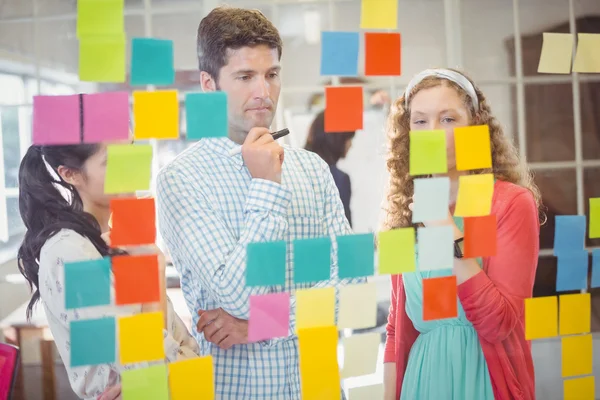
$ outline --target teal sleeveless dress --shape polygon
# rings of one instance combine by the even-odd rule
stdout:
[[[453,275],[451,270],[420,271],[402,274],[406,296],[406,311],[414,326],[420,334],[411,349],[402,386],[401,400],[493,400],[494,396],[487,366],[477,334],[472,324],[468,321],[458,298],[458,314],[457,318],[429,321],[423,321],[422,279],[427,278]],[[455,224],[463,232],[463,219],[455,217]]]

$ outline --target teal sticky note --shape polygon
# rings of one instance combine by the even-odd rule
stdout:
[[[139,399],[158,400],[169,399],[169,392],[167,366],[163,364],[148,367],[135,369],[127,370],[121,372],[122,396],[124,400],[131,399]]]
[[[228,110],[226,92],[216,91],[215,92],[197,93],[187,93],[185,99],[186,127],[186,136],[187,140],[196,140],[209,137],[228,137]]]
[[[257,286],[265,286],[282,285],[285,283],[286,257],[287,247],[285,241],[277,241],[273,242],[265,242],[251,243],[247,245],[246,254],[246,286],[250,287]]]
[[[132,86],[149,85],[172,85],[175,80],[174,60],[173,41],[160,39],[148,38],[132,38],[131,70],[130,81]]]
[[[338,271],[338,275],[340,279],[374,276],[374,234],[369,233],[367,234],[358,234],[339,236],[337,238]]]
[[[318,238],[295,240],[293,244],[294,278],[294,283],[308,283],[329,280],[331,275],[331,271],[330,267],[331,261],[331,240],[327,237]]]
[[[70,321],[70,329],[71,367],[83,366],[114,363],[116,359],[116,324],[114,316],[105,318]]]
[[[109,257],[99,259],[65,263],[64,265],[65,295],[65,308],[68,309],[107,305],[111,304],[111,297],[110,293],[111,283],[110,279],[111,261]]]
[[[321,33],[321,59],[320,74],[326,76],[334,75],[343,76],[358,76],[359,44],[359,32],[329,32],[325,31]]]

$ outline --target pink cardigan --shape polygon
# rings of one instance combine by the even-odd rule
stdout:
[[[533,197],[528,190],[516,185],[498,180],[495,184],[491,213],[497,215],[497,256],[484,258],[482,271],[458,286],[458,295],[467,318],[476,329],[488,368],[496,400],[535,400],[534,370],[530,342],[525,340],[524,323],[524,299],[532,296],[533,285],[537,266],[539,249],[539,225],[538,212]],[[392,280],[391,306],[388,320],[384,362],[395,362],[397,373],[397,398],[400,394],[410,350],[419,333],[414,327],[405,310],[406,296],[401,275],[393,275]]]

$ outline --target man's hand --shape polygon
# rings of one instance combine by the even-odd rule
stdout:
[[[248,321],[236,318],[230,315],[220,308],[213,310],[199,310],[198,313],[200,317],[197,326],[197,331],[204,334],[205,339],[223,349],[228,349],[236,344],[246,344],[248,336]]]
[[[116,385],[108,387],[98,398],[98,400],[120,400],[122,399],[121,392],[121,384],[116,384]]]
[[[281,183],[281,172],[284,155],[284,150],[272,137],[269,130],[265,128],[254,128],[250,130],[242,147],[242,157],[252,177],[268,180]]]

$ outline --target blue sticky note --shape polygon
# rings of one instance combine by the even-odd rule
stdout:
[[[267,242],[251,243],[247,245],[246,256],[246,286],[250,287],[261,286],[283,285],[285,283],[286,259],[287,246],[285,241],[276,241],[274,242]]]
[[[418,261],[418,266],[420,271],[450,269],[453,267],[454,255],[454,239],[453,228],[449,225],[442,226],[420,227],[417,231]]]
[[[589,256],[587,250],[578,250],[580,251],[564,252],[557,256],[558,262],[556,284],[556,291],[571,291],[587,289],[588,267]]]
[[[294,283],[308,283],[329,280],[331,275],[331,241],[329,237],[295,240],[293,244],[294,278]]]
[[[337,236],[338,275],[340,279],[374,276],[374,234],[369,233],[367,234],[358,234],[341,236]]]
[[[359,38],[359,32],[322,32],[321,41],[321,67],[320,71],[321,75],[358,76]]]
[[[569,254],[583,250],[585,246],[586,218],[584,215],[559,215],[555,219],[554,255],[558,256],[562,253],[566,253]]]
[[[70,328],[71,367],[83,366],[114,363],[116,359],[116,324],[114,316],[105,318],[70,321]]]
[[[434,177],[430,178],[420,178],[414,179],[414,202],[412,216],[412,223],[418,223],[444,220],[448,217],[449,207],[450,182],[448,177]]]
[[[600,287],[600,249],[595,249],[593,250],[592,251],[592,268],[591,287],[593,288]]]
[[[173,40],[146,38],[133,38],[131,43],[132,47],[131,54],[131,69],[130,82],[132,86],[149,85],[172,85],[175,80]]]
[[[73,262],[64,263],[65,294],[65,308],[68,309],[106,305],[111,304],[111,296],[110,292],[111,284],[110,278],[111,266],[111,261],[109,257],[99,259]]]
[[[209,137],[228,137],[228,110],[226,92],[216,91],[215,92],[197,93],[187,93],[185,99],[186,129],[186,136],[187,140],[196,140]]]

